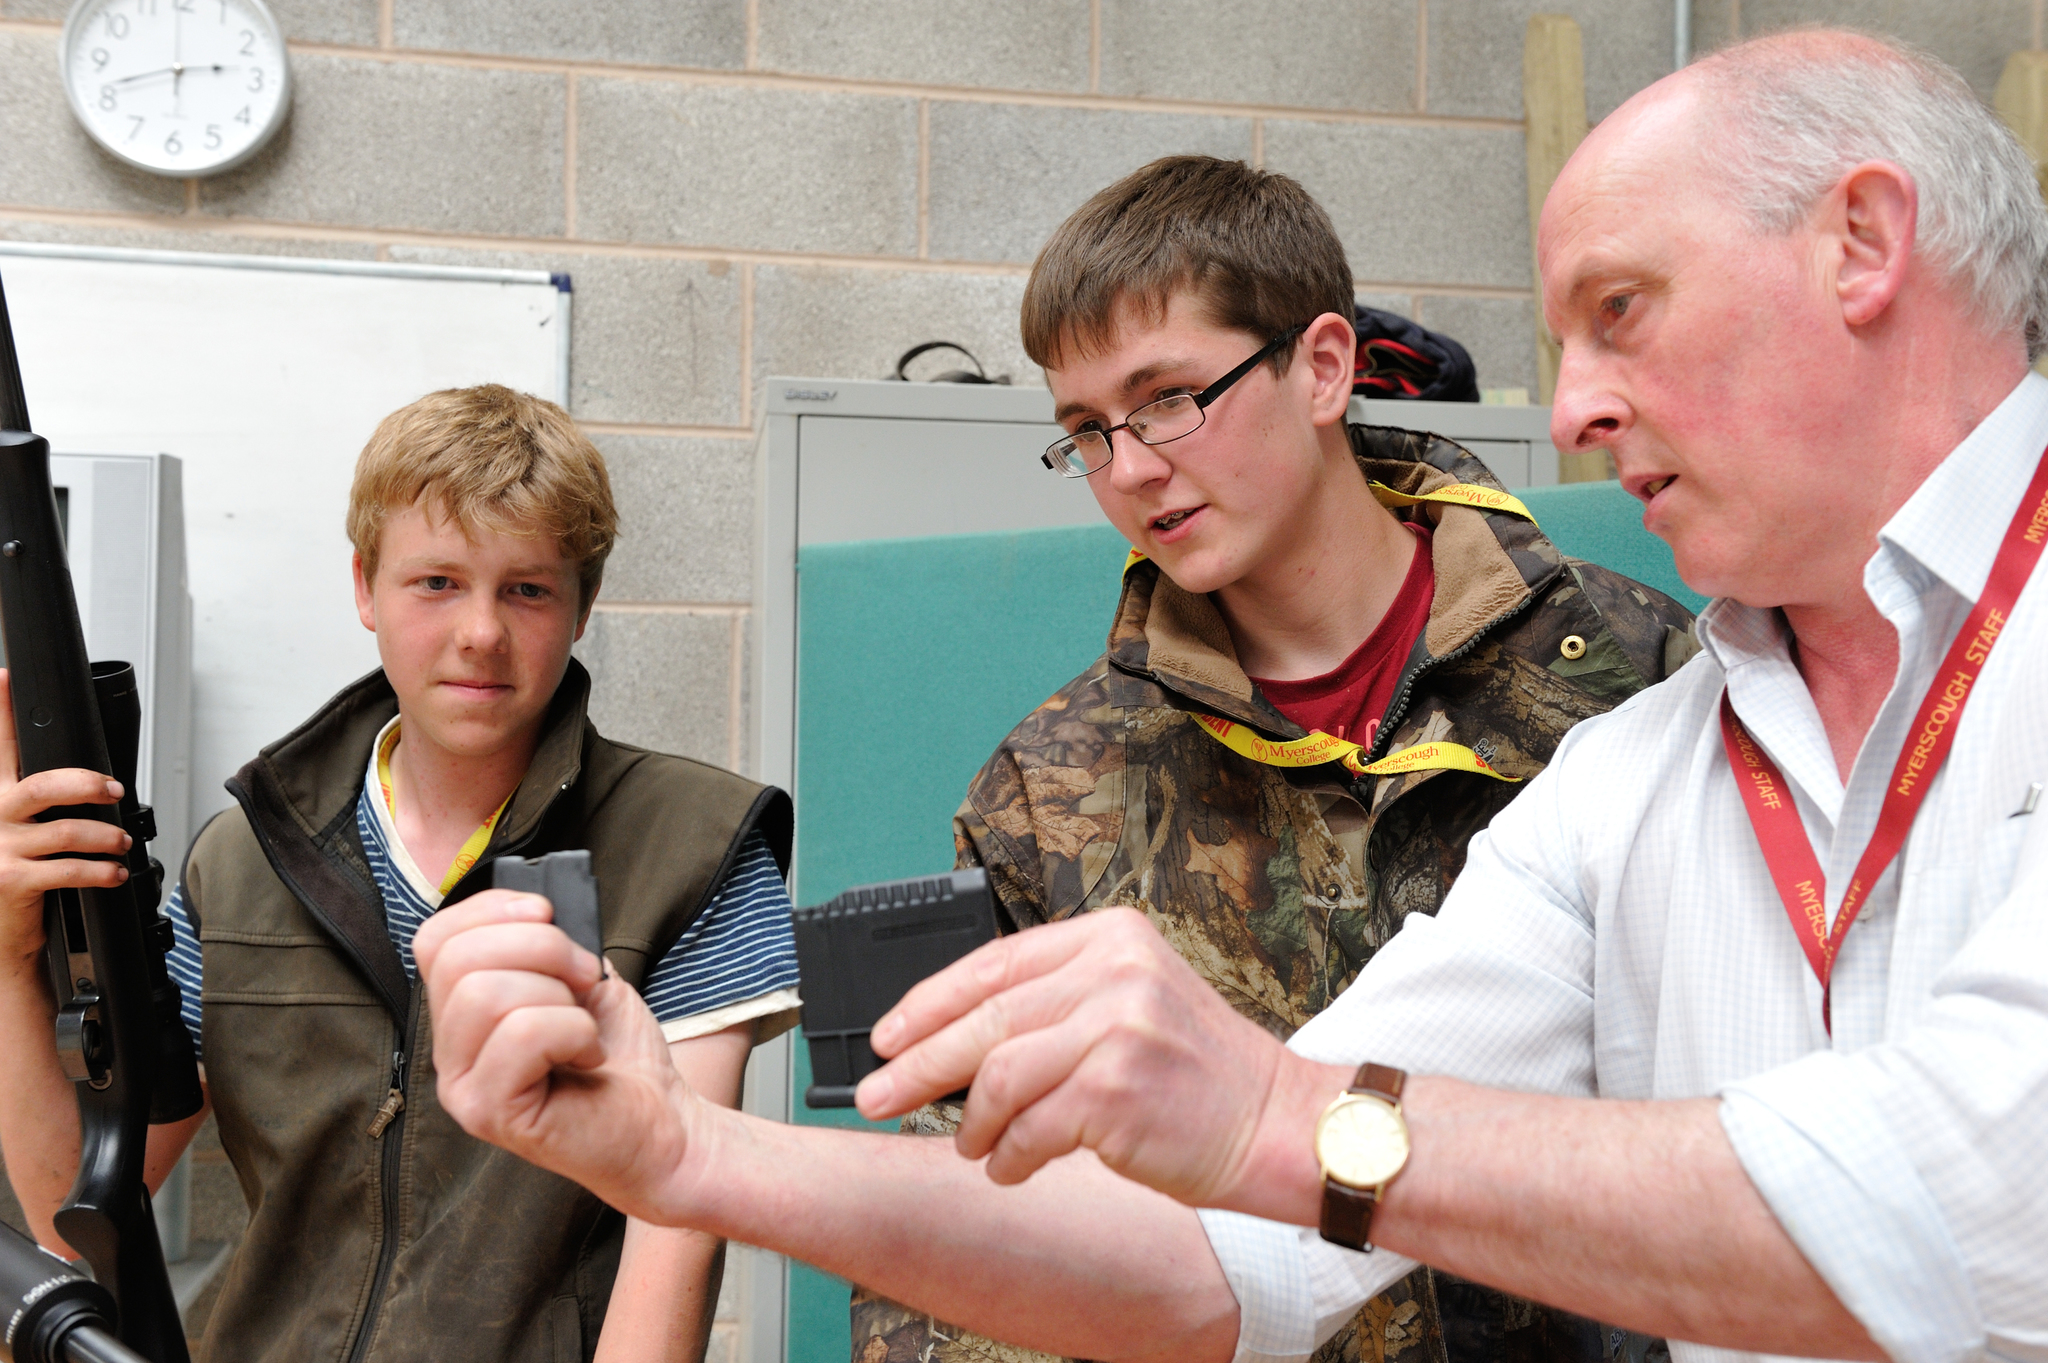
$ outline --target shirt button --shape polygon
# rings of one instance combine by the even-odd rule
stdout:
[[[1564,638],[1560,645],[1560,654],[1567,660],[1576,660],[1585,654],[1587,647],[1585,640],[1580,635],[1569,635]]]

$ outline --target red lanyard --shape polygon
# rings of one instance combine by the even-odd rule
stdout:
[[[1780,771],[1737,718],[1724,690],[1720,713],[1725,747],[1749,818],[1779,894],[1812,969],[1823,986],[1823,1023],[1831,1031],[1831,973],[1833,962],[1868,893],[1902,848],[1918,811],[1953,742],[1956,725],[1984,665],[2048,541],[2048,449],[2044,451],[2027,492],[2008,527],[1984,589],[1949,650],[1914,719],[1910,739],[1895,764],[1872,837],[1858,863],[1830,932],[1825,905],[1824,875]]]

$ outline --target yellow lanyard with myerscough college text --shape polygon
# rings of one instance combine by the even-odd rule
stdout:
[[[1407,507],[1430,502],[1463,506],[1484,511],[1506,512],[1535,523],[1535,519],[1524,503],[1510,493],[1476,484],[1463,483],[1453,484],[1432,492],[1413,494],[1403,493],[1376,481],[1369,484],[1374,497],[1385,507]]]
[[[1424,770],[1459,770],[1485,775],[1508,783],[1521,780],[1496,771],[1470,747],[1445,741],[1431,741],[1401,749],[1373,762],[1364,761],[1365,747],[1318,730],[1296,740],[1270,740],[1241,724],[1199,712],[1191,712],[1199,726],[1235,753],[1266,765],[1299,768],[1338,762],[1355,776],[1384,776]]]

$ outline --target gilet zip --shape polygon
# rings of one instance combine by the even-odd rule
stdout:
[[[348,1363],[360,1363],[368,1352],[400,1244],[400,1172],[406,1111],[406,1066],[415,1038],[422,992],[418,980],[413,980],[407,1012],[392,1059],[393,1068],[389,1093],[365,1136],[382,1142],[379,1170],[382,1227],[377,1261],[373,1275],[371,1290],[347,1354]]]

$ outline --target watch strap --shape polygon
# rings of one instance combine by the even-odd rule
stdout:
[[[1319,1228],[1322,1239],[1353,1250],[1370,1251],[1369,1230],[1378,1199],[1378,1189],[1354,1189],[1326,1177],[1324,1184]]]
[[[1406,1076],[1405,1072],[1397,1068],[1367,1062],[1358,1069],[1347,1092],[1380,1097],[1392,1104],[1398,1105]]]
[[[1369,1232],[1381,1188],[1353,1188],[1325,1176],[1319,1228],[1322,1239],[1361,1252],[1370,1250]],[[1346,1092],[1378,1098],[1398,1106],[1407,1074],[1398,1068],[1368,1062],[1360,1066]]]

